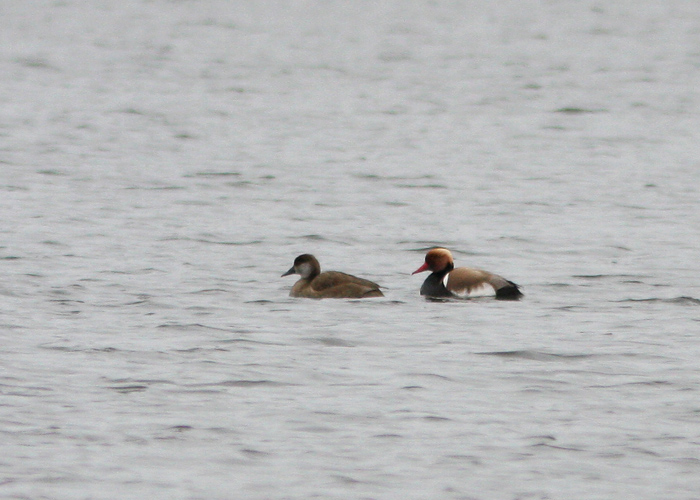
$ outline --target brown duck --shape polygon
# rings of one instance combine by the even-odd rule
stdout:
[[[326,298],[361,298],[384,297],[379,285],[371,281],[340,272],[332,271],[321,272],[320,264],[314,256],[309,254],[303,254],[296,258],[293,265],[282,277],[297,273],[302,277],[295,283],[290,292],[290,296],[319,299]]]
[[[451,252],[443,248],[433,248],[426,255],[424,264],[412,274],[419,273],[428,270],[433,271],[424,282],[420,290],[420,294],[427,297],[446,298],[467,298],[479,296],[494,296],[498,299],[509,300],[516,300],[523,296],[518,285],[498,275],[479,269],[461,267],[455,269]]]

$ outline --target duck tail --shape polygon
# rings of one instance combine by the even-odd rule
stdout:
[[[518,285],[511,281],[507,281],[508,284],[496,290],[496,298],[502,300],[519,300],[522,296],[523,298],[523,294],[520,290]]]

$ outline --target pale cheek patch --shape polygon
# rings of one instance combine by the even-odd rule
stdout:
[[[311,274],[312,270],[312,266],[308,263],[304,263],[299,266],[298,267],[298,274],[299,274],[303,277],[307,277]]]

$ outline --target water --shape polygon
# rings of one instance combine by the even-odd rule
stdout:
[[[412,499],[697,498],[700,490],[700,357],[699,216],[700,8],[694,1],[578,2],[227,2],[220,1],[68,2],[4,2],[0,8],[0,201],[4,221],[0,248],[1,414],[0,498],[63,499],[138,498],[191,499],[331,498]],[[482,266],[520,284],[526,296],[521,302],[427,302],[417,294],[424,275],[409,276],[436,243],[452,249],[458,265]],[[357,274],[385,285],[385,300],[307,301],[287,297],[294,278],[280,278],[298,253],[314,252],[323,267]]]

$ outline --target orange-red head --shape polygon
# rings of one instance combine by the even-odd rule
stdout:
[[[447,269],[451,270],[454,266],[453,258],[451,252],[444,248],[434,248],[427,252],[425,259],[425,263],[411,274],[414,274],[429,270],[433,272],[440,272]]]

